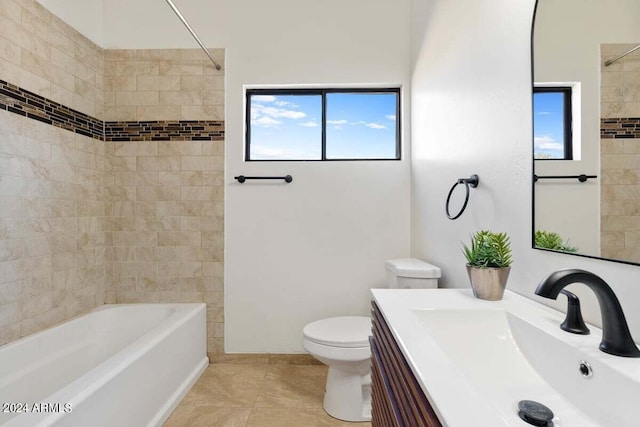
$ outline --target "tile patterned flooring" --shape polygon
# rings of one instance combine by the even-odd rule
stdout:
[[[349,423],[332,418],[323,411],[322,404],[327,368],[306,355],[222,355],[211,357],[211,364],[169,418],[164,427],[369,427],[371,423]]]

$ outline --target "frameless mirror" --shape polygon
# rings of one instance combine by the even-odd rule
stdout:
[[[533,231],[535,248],[544,249],[640,265],[640,47],[640,20],[640,0],[538,0],[533,33],[534,115],[534,138]]]

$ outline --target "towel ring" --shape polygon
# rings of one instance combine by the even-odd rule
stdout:
[[[446,213],[448,219],[454,220],[460,217],[465,210],[467,206],[469,199],[470,192],[470,188],[476,188],[479,182],[479,178],[477,174],[473,174],[468,178],[459,178],[456,182],[451,188],[447,196],[445,209]],[[466,193],[464,202],[459,212],[454,216],[450,215],[449,206],[451,197],[455,189],[459,184],[464,184],[466,189]]]

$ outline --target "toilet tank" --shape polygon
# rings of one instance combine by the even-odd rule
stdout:
[[[406,289],[415,289],[438,288],[438,280],[441,276],[441,271],[439,267],[434,266],[419,259],[408,258],[406,259],[399,259],[389,260],[385,263],[387,279],[387,284],[389,288]]]

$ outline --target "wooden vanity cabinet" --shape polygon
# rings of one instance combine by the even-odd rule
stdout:
[[[370,339],[372,354],[372,427],[441,427],[441,424],[427,399],[396,342],[377,305],[373,301],[372,306],[372,315],[373,335]]]

